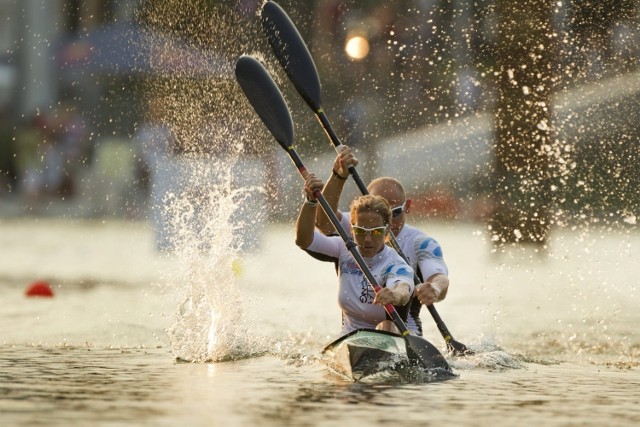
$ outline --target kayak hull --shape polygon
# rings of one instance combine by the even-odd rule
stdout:
[[[375,378],[385,380],[395,378],[411,381],[427,382],[444,380],[458,377],[452,371],[443,355],[427,341],[430,350],[422,353],[419,362],[412,353],[413,349],[407,347],[420,347],[407,341],[407,338],[394,333],[371,329],[358,329],[339,338],[326,346],[322,352],[325,360],[333,371],[353,381]],[[426,343],[420,341],[422,347]]]
[[[409,362],[405,341],[401,336],[389,332],[370,329],[358,329],[339,338],[325,347],[322,353],[326,356],[332,369],[354,381],[387,370],[393,369],[398,366]]]

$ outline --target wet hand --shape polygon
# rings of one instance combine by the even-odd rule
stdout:
[[[398,299],[392,289],[386,288],[382,288],[377,293],[374,299],[374,304],[384,305],[389,304],[396,305],[398,301],[396,300]]]
[[[416,287],[415,296],[419,299],[420,303],[426,305],[430,305],[438,301],[440,296],[440,291],[436,288],[429,282],[426,282]]]
[[[341,147],[344,147],[338,155],[335,160],[333,169],[340,177],[344,179],[348,178],[349,174],[349,166],[357,166],[358,162],[357,158],[353,154],[350,148],[344,145]]]
[[[316,196],[313,194],[317,191],[321,191],[324,185],[324,183],[313,174],[309,174],[306,179],[303,189],[305,193],[308,200],[316,200]]]

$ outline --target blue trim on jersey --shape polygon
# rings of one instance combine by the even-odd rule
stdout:
[[[410,276],[413,274],[409,272],[409,270],[403,267],[402,267],[397,270],[397,274],[409,277]]]
[[[434,239],[429,238],[425,240],[421,243],[421,244],[419,248],[421,250],[425,250],[433,241],[434,243]]]

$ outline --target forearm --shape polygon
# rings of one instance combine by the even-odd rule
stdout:
[[[298,247],[305,249],[310,246],[313,241],[314,233],[314,223],[316,212],[316,206],[312,206],[305,202],[301,208],[296,222],[295,233],[296,235],[295,242]]]
[[[333,172],[323,188],[322,193],[329,205],[336,214],[339,221],[342,217],[340,211],[337,209],[340,197],[346,180],[338,177]],[[317,209],[315,220],[315,226],[325,235],[334,233],[334,227],[330,220],[322,209]]]

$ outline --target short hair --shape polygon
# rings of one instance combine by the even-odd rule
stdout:
[[[374,188],[390,189],[393,188],[401,193],[404,198],[406,198],[405,190],[404,187],[399,180],[391,177],[378,177],[369,183],[367,187],[370,192]]]
[[[391,218],[391,207],[385,198],[375,195],[366,195],[355,198],[353,201],[350,208],[351,219],[353,221],[358,213],[363,212],[373,212],[379,214],[381,217],[385,226],[390,224]]]

